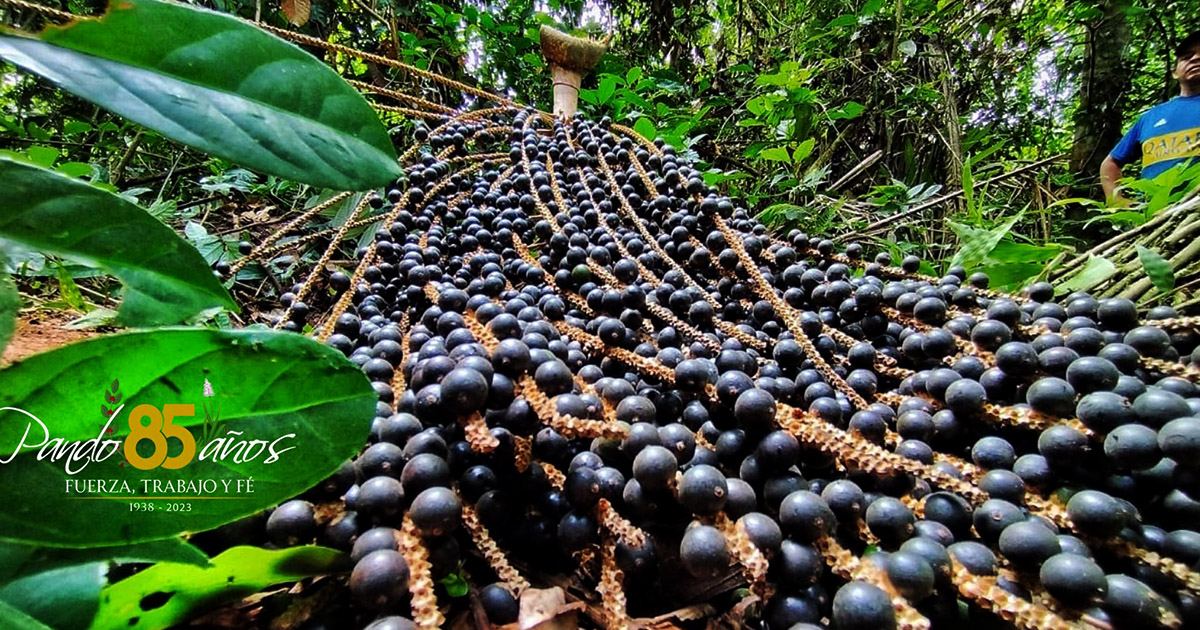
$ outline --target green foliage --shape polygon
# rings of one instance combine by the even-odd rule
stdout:
[[[0,601],[0,618],[3,618],[11,630],[54,630],[22,611],[1,600]]]
[[[1118,226],[1136,226],[1144,224],[1163,210],[1177,203],[1200,186],[1200,163],[1191,164],[1181,163],[1166,170],[1153,179],[1125,178],[1120,188],[1125,192],[1132,192],[1135,202],[1127,208],[1122,207],[1104,208],[1103,213],[1091,219],[1089,223],[1100,222],[1109,223]]]
[[[247,330],[171,329],[119,334],[91,339],[31,357],[0,372],[0,407],[16,407],[44,418],[52,437],[68,441],[96,439],[100,431],[95,401],[115,376],[119,378],[127,404],[194,404],[200,401],[204,380],[211,378],[219,395],[222,423],[243,437],[225,436],[232,440],[278,440],[279,460],[267,465],[268,452],[243,462],[231,455],[202,459],[205,444],[197,444],[196,457],[172,476],[185,481],[255,479],[252,492],[221,491],[237,499],[204,502],[203,509],[193,509],[183,520],[178,513],[159,510],[137,514],[137,529],[127,527],[131,507],[126,499],[89,501],[87,510],[63,510],[61,501],[46,501],[45,488],[62,488],[68,479],[110,479],[119,457],[92,463],[73,476],[63,461],[38,460],[36,449],[26,448],[5,466],[5,478],[12,488],[0,513],[0,538],[35,544],[85,547],[132,543],[169,537],[186,530],[203,530],[226,523],[298,494],[328,475],[359,449],[366,439],[368,422],[346,423],[347,418],[370,418],[376,398],[364,374],[336,350],[295,334]],[[136,492],[143,491],[144,479],[161,478],[161,470],[125,467],[120,477]],[[0,424],[0,444],[18,445],[28,421]],[[201,432],[204,418],[197,410],[196,415],[177,415],[173,423],[195,436]],[[131,427],[118,425],[110,438],[124,441]],[[40,439],[36,430],[30,440]]]
[[[467,596],[471,587],[459,570],[451,573],[439,581],[446,590],[447,594],[455,598]]]
[[[69,177],[79,177],[90,176],[94,174],[94,168],[91,164],[80,162],[62,162],[63,153],[58,148],[40,145],[32,145],[23,152],[8,150],[0,150],[0,157],[6,157],[14,160],[31,164],[44,168],[53,170]]]
[[[211,567],[199,567],[189,564],[161,563],[105,588],[91,630],[126,628],[149,630],[174,626],[223,603],[232,602],[276,584],[291,582],[319,575],[335,574],[349,569],[349,560],[345,554],[329,548],[311,546],[269,551],[255,547],[234,547],[213,558]]]
[[[128,325],[150,325],[181,322],[204,309],[222,307],[237,310],[237,306],[193,248],[173,231],[136,206],[113,194],[44,169],[0,158],[0,179],[6,183],[0,190],[0,237],[41,250],[79,258],[104,268],[120,278],[127,288],[120,312],[121,320]],[[74,293],[67,301],[81,299]]]
[[[1138,244],[1137,249],[1138,257],[1145,272],[1155,287],[1164,294],[1169,292],[1175,287],[1175,279],[1174,272],[1169,262],[1156,252]]]
[[[113,6],[103,20],[80,20],[65,28],[45,30],[38,38],[16,35],[0,35],[0,57],[49,79],[61,87],[186,144],[262,171],[321,186],[357,190],[382,185],[400,174],[389,136],[363,97],[323,63],[297,47],[228,16],[181,5],[150,0],[130,0]],[[157,37],[143,37],[148,30],[157,30]]]
[[[100,590],[104,587],[107,562],[103,560],[48,570],[18,579],[0,586],[0,600],[18,609],[41,622],[58,630],[85,630],[99,607]]]
[[[180,538],[168,538],[149,542],[108,547],[97,547],[82,549],[42,547],[0,541],[0,583],[5,583],[45,571],[100,561],[119,563],[133,562],[148,563],[163,561],[205,566],[210,561],[200,550]]]
[[[16,315],[21,303],[15,284],[9,275],[0,271],[0,353],[2,353],[12,336],[15,329]]]
[[[1062,282],[1058,283],[1055,287],[1056,294],[1060,295],[1069,293],[1073,291],[1085,291],[1107,280],[1117,273],[1117,268],[1109,259],[1100,256],[1090,255],[1084,266]]]
[[[174,562],[205,566],[209,561],[200,551],[177,538],[127,546],[80,549],[43,548],[0,542],[0,611],[6,606],[62,630],[88,627],[98,607],[99,594],[104,585],[109,563],[142,562]]]
[[[982,229],[950,220],[948,224],[957,235],[961,244],[959,250],[951,260],[950,265],[961,265],[965,267],[975,267],[985,259],[988,255],[1011,230],[1014,225],[1020,220],[1022,215],[1018,213],[990,229]]]
[[[630,125],[641,135],[649,139],[659,138],[683,151],[690,149],[701,137],[695,132],[702,123],[709,107],[701,106],[694,108],[676,106],[680,99],[691,93],[672,72],[658,70],[645,75],[641,68],[636,66],[623,70],[613,67],[614,72],[602,72],[595,75],[596,88],[581,88],[580,99],[583,109],[594,116],[610,115],[614,121]]]

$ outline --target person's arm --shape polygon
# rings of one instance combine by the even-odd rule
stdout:
[[[1105,158],[1100,167],[1100,181],[1107,205],[1128,205],[1128,200],[1118,194],[1116,190],[1118,182],[1123,176],[1122,165],[1127,164],[1141,156],[1140,131],[1144,114],[1134,124],[1121,139],[1117,145]]]
[[[1100,171],[1100,180],[1101,186],[1104,192],[1106,202],[1110,204],[1124,200],[1116,194],[1117,181],[1123,176],[1121,165],[1109,154],[1101,164]]]

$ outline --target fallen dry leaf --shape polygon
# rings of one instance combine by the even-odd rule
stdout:
[[[587,606],[582,602],[567,603],[564,591],[559,586],[546,589],[528,589],[520,595],[520,610],[517,622],[502,626],[498,626],[499,630],[576,630],[578,626],[578,612]]]
[[[301,26],[306,23],[309,19],[311,11],[311,4],[310,0],[283,0],[281,7],[285,15],[291,23],[297,26]]]

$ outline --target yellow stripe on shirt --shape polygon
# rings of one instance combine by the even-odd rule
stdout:
[[[1142,143],[1143,158],[1142,163],[1143,168],[1161,161],[1200,156],[1200,127],[1188,129],[1151,138]]]

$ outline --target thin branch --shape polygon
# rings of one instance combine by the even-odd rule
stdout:
[[[900,222],[929,208],[964,195],[964,190],[959,190],[920,204],[898,214],[886,217],[869,225],[862,229],[837,236],[835,240],[840,241],[869,234],[882,228],[893,226]],[[1059,154],[1048,158],[1044,159],[976,183],[976,187],[984,186],[999,181],[1039,168],[1064,158],[1067,154]]]

